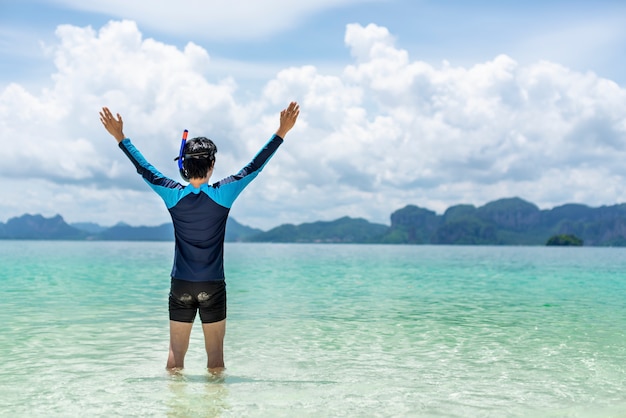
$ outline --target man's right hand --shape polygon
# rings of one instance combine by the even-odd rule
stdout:
[[[280,116],[280,124],[278,130],[276,131],[276,135],[284,139],[288,131],[292,129],[295,124],[299,114],[299,106],[297,102],[291,102],[287,108],[281,111]]]

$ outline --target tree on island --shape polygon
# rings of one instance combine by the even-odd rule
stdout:
[[[546,244],[548,246],[583,246],[584,241],[581,239],[573,235],[563,234],[555,235],[549,238]]]

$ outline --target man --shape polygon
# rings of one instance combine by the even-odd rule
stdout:
[[[203,137],[193,138],[185,143],[177,160],[181,159],[181,176],[190,183],[186,186],[166,177],[149,164],[123,132],[123,122],[119,112],[115,118],[107,107],[103,107],[100,113],[100,119],[104,127],[116,140],[119,146],[135,166],[138,172],[152,189],[162,198],[171,215],[175,234],[175,254],[171,277],[171,285],[169,298],[170,336],[169,354],[166,369],[179,370],[184,367],[184,358],[187,351],[192,327],[197,312],[199,312],[202,324],[207,355],[207,369],[213,374],[219,374],[224,370],[223,349],[226,319],[226,293],[223,260],[224,240],[227,217],[234,201],[243,190],[259,173],[283,141],[287,133],[293,128],[299,115],[299,104],[292,102],[280,113],[279,126],[276,132],[248,165],[237,173],[210,185],[208,183],[213,171],[217,149],[212,141]]]

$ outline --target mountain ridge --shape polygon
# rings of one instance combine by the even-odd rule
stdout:
[[[228,219],[226,242],[338,243],[427,244],[462,245],[545,245],[550,238],[557,235],[572,235],[582,240],[586,246],[626,246],[626,203],[608,206],[592,207],[582,204],[570,203],[542,210],[532,203],[517,197],[499,199],[478,207],[470,204],[451,205],[441,216],[431,210],[410,204],[390,214],[391,225],[376,224],[361,218],[344,217],[330,221],[320,221],[298,224],[283,224],[265,231],[240,224],[233,218]],[[108,228],[89,222],[67,224],[59,214],[47,219],[40,215],[25,214],[0,224],[0,239],[128,240],[165,241],[173,240],[173,229],[171,223],[154,226],[131,226],[121,222]]]

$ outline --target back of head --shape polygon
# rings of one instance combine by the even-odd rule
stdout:
[[[183,165],[185,176],[189,179],[206,177],[209,171],[213,167],[215,160],[215,155],[217,152],[217,147],[210,139],[203,137],[195,137],[186,142],[183,153],[184,154]]]

